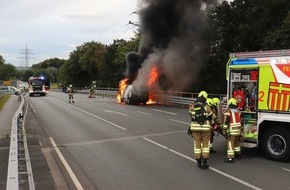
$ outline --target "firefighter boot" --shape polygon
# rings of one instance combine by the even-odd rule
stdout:
[[[201,159],[199,158],[200,159],[196,159],[197,163],[197,167],[200,168],[201,168]]]
[[[202,168],[204,169],[208,169],[209,167],[208,162],[207,164],[208,160],[209,159],[202,158]]]
[[[226,158],[224,161],[224,162],[229,163],[234,163],[234,158]]]

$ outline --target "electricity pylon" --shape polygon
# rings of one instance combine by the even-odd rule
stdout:
[[[30,54],[34,54],[31,52],[33,51],[27,48],[27,42],[26,44],[26,48],[25,49],[21,49],[22,53],[21,51],[20,54],[24,54],[24,56],[18,58],[26,60],[25,61],[25,67],[28,68],[29,68],[29,59],[34,59],[34,58],[29,56]]]

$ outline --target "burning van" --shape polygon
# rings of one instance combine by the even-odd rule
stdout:
[[[123,102],[127,104],[136,104],[143,103],[141,104],[146,105],[146,103],[148,100],[148,91],[146,90],[142,90],[142,92],[141,92],[135,89],[133,85],[129,85],[125,88],[124,92],[121,97],[121,103]]]

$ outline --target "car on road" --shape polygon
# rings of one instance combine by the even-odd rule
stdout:
[[[23,92],[21,90],[13,86],[0,86],[0,91],[5,94],[12,94],[19,95]]]
[[[128,85],[124,91],[124,92],[121,98],[121,102],[125,102],[127,104],[136,104],[143,103],[141,104],[146,105],[146,103],[148,100],[148,94],[147,90],[144,92],[139,92],[135,89],[133,85]]]

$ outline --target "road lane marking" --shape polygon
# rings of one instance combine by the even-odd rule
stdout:
[[[177,115],[177,113],[169,112],[157,109],[152,109],[153,111],[165,113],[173,115]]]
[[[171,121],[183,124],[188,125],[190,125],[190,123],[188,123],[181,121],[172,119],[168,119]]]
[[[152,115],[152,114],[140,111],[136,111],[139,113],[147,115]]]
[[[290,172],[290,169],[289,169],[283,167],[281,168],[287,171]]]
[[[25,97],[30,106],[35,114],[38,113],[36,111],[29,100]]]
[[[60,146],[67,146],[65,147],[72,146],[77,146],[90,145],[102,143],[111,142],[121,141],[130,140],[140,139],[148,137],[159,136],[169,135],[174,134],[180,133],[184,133],[187,131],[176,131],[172,132],[158,133],[143,135],[132,136],[126,137],[110,138],[104,139],[88,141],[76,142],[67,143],[59,145]]]
[[[60,159],[67,171],[73,182],[77,189],[78,190],[83,190],[83,188],[77,178],[69,165],[62,154],[57,146],[54,141],[52,137],[49,137],[50,140],[52,145]]]
[[[54,97],[52,98],[54,98],[58,101],[63,103],[80,111],[87,114],[100,120],[110,124],[118,128],[124,130],[128,130],[125,128],[120,126],[105,119],[93,114],[86,111],[77,107],[67,103],[58,99]]]
[[[168,150],[169,148],[156,142],[144,137],[143,139],[152,143],[164,149]]]
[[[126,109],[126,107],[120,106],[115,106],[115,107],[123,109]]]
[[[209,168],[209,170],[210,170],[226,177],[235,181],[252,189],[257,190],[262,190],[262,189],[243,180],[226,173],[222,171],[212,167],[211,165]],[[160,147],[173,153],[184,158],[193,162],[196,163],[196,160],[183,154],[179,152],[169,148],[154,141],[147,138],[142,138],[145,140]]]
[[[125,116],[129,116],[128,115],[117,111],[109,110],[105,109],[104,111],[108,113],[114,113]]]

